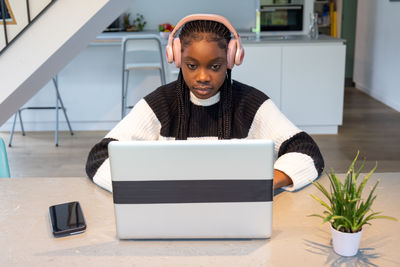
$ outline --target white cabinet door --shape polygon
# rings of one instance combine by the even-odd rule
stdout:
[[[319,126],[342,125],[344,82],[345,45],[341,44],[321,44],[297,46],[287,46],[283,47],[282,56],[282,82],[281,109],[286,116],[294,123],[299,126]]]
[[[275,103],[279,108],[281,99],[280,95],[281,81],[281,56],[282,46],[271,46],[264,44],[244,44],[245,56],[242,65],[233,67],[232,78],[246,84],[254,87],[267,94]]]

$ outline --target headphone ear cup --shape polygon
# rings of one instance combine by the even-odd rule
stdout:
[[[168,63],[172,63],[173,61],[173,50],[171,46],[169,45],[167,45],[166,48],[166,58]]]
[[[244,58],[245,52],[242,46],[241,48],[237,49],[235,57],[235,64],[238,65],[242,64]]]
[[[175,38],[173,41],[173,58],[175,62],[176,67],[179,68],[181,67],[181,43],[179,38]]]
[[[237,49],[236,44],[236,40],[232,39],[231,39],[228,45],[227,54],[227,67],[228,69],[232,69],[234,65],[235,61],[236,49]]]

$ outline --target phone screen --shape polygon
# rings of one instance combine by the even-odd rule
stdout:
[[[51,225],[52,225],[53,233],[56,237],[69,235],[81,233],[86,229],[86,224],[81,207],[80,206],[79,202],[76,201],[74,202],[65,203],[52,206],[49,209]]]

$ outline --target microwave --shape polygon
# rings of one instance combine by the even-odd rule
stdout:
[[[303,31],[303,5],[262,5],[260,9],[260,21],[261,31]]]

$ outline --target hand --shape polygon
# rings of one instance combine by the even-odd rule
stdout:
[[[293,183],[290,177],[283,172],[278,170],[274,169],[274,189],[281,188],[281,187],[290,185]]]

